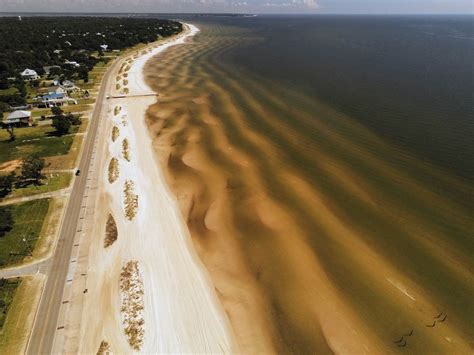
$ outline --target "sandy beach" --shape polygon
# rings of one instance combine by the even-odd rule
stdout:
[[[128,98],[112,98],[107,101],[108,113],[102,128],[103,142],[99,142],[100,172],[95,204],[94,226],[87,243],[88,252],[85,290],[77,289],[75,298],[81,310],[71,313],[70,325],[80,323],[80,336],[76,338],[72,335],[67,338],[64,349],[81,353],[97,353],[100,347],[116,353],[230,353],[233,349],[233,338],[227,319],[205,270],[193,250],[187,228],[174,197],[170,192],[153,152],[152,143],[145,122],[145,113],[148,107],[156,101],[156,97],[144,81],[143,66],[152,57],[170,47],[182,44],[200,30],[188,24],[184,33],[173,39],[147,47],[124,58],[124,63],[115,77],[112,97],[126,95]],[[112,162],[114,173],[109,177]],[[111,239],[106,243],[106,231]],[[71,309],[80,309],[73,304]]]

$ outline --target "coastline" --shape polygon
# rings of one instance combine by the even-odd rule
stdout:
[[[219,353],[230,353],[234,347],[234,343],[228,320],[220,305],[209,277],[193,249],[188,231],[176,201],[169,189],[153,150],[152,141],[145,123],[145,115],[148,108],[157,101],[144,79],[143,67],[150,58],[173,46],[179,45],[199,31],[195,26],[185,24],[186,30],[175,38],[153,44],[132,53],[122,60],[123,64],[111,86],[111,98],[106,102],[107,108],[97,154],[100,159],[93,228],[84,247],[86,273],[82,272],[79,264],[74,277],[85,277],[84,286],[88,293],[85,297],[80,286],[73,292],[72,310],[68,314],[71,331],[62,349],[82,353],[95,353],[103,341],[107,342],[114,353],[128,353],[133,351],[123,329],[124,320],[123,307],[124,295],[120,287],[121,271],[126,263],[137,262],[143,289],[141,318],[143,338],[142,343],[136,351],[144,353],[182,353],[186,352]],[[114,217],[118,233],[117,240],[109,247],[104,247],[104,230],[109,213]],[[126,200],[126,186],[131,182],[138,206],[130,216]],[[117,179],[112,184],[108,178],[108,166],[111,159],[116,159],[119,171]],[[119,136],[112,140],[111,133],[114,127],[118,128]],[[126,140],[127,154],[123,153]]]

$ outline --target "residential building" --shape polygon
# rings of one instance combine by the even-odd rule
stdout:
[[[32,80],[36,80],[39,79],[39,76],[35,70],[30,69],[26,69],[20,74],[23,79],[28,81]]]
[[[17,126],[26,125],[31,126],[33,125],[33,121],[31,111],[25,111],[20,110],[9,113],[7,117],[2,120],[2,125],[4,126],[13,125]]]

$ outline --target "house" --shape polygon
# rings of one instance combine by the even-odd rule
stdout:
[[[35,80],[39,79],[39,76],[35,70],[29,69],[25,69],[24,71],[20,73],[21,77],[25,80],[29,81],[31,80]]]
[[[52,87],[48,87],[48,94],[67,94],[67,90],[61,86],[50,86]]]
[[[18,126],[23,125],[33,126],[33,121],[31,111],[25,111],[19,110],[9,113],[7,117],[2,120],[2,124],[3,126],[12,125]]]
[[[75,83],[69,80],[64,80],[62,83],[61,87],[65,90],[68,94],[72,92],[77,92],[81,90],[80,88],[75,85]]]
[[[107,52],[108,46],[107,44],[103,44],[101,45],[100,46],[101,50],[105,52],[106,50]]]
[[[64,64],[66,65],[70,65],[75,67],[79,67],[81,65],[75,61],[73,61],[65,60]]]
[[[35,100],[39,102],[38,106],[47,107],[61,106],[65,104],[70,103],[77,104],[77,101],[73,99],[68,97],[66,93],[48,93],[50,94],[43,95],[36,98]]]

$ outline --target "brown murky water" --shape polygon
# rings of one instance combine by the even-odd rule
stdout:
[[[235,333],[238,344],[244,353],[395,353],[401,351],[424,353],[470,353],[474,345],[474,277],[472,204],[473,186],[394,147],[354,120],[307,96],[304,92],[282,86],[263,76],[254,76],[226,61],[226,52],[264,40],[259,35],[238,27],[208,25],[188,44],[171,49],[150,61],[146,69],[148,82],[160,95],[158,103],[149,109],[147,120],[157,154],[180,204],[196,248],[212,279]],[[393,343],[411,330],[401,343]]]

